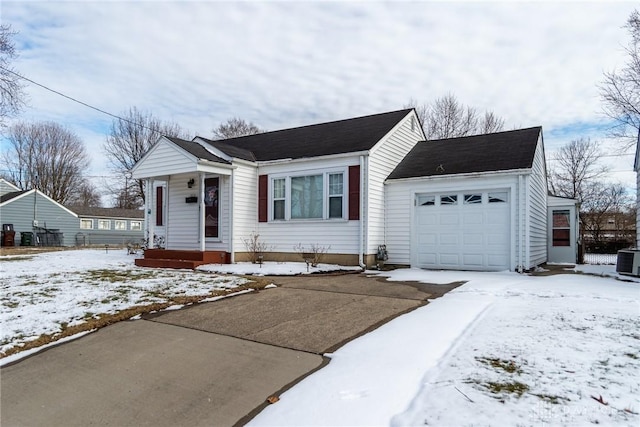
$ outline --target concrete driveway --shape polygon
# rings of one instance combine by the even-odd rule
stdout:
[[[373,329],[399,315],[423,305],[458,285],[430,285],[384,281],[359,274],[349,275],[271,278],[280,287],[177,310],[149,315],[142,320],[121,322],[74,341],[53,347],[1,370],[1,426],[156,425],[227,426],[242,422],[260,410],[269,396],[278,394],[326,363],[321,353],[333,351],[348,341]]]

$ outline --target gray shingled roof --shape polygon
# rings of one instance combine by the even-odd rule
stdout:
[[[369,150],[409,113],[413,109],[402,110],[348,119],[293,128],[228,139],[220,141],[214,141],[203,139],[213,146],[231,156],[249,160],[265,161],[283,159],[295,159],[363,151]]]
[[[98,207],[74,206],[65,206],[70,210],[81,216],[101,217],[108,218],[144,218],[144,211],[135,209],[108,208]]]
[[[3,203],[21,195],[31,190],[23,190],[21,191],[17,191],[6,193],[1,196],[0,197],[0,203]]]
[[[389,175],[388,179],[396,179],[468,173],[510,170],[531,168],[539,136],[542,130],[540,126],[524,129],[481,135],[419,142]]]
[[[207,160],[219,163],[229,164],[229,162],[213,154],[197,142],[187,141],[179,138],[164,136],[169,140],[183,149],[188,152],[200,159]]]

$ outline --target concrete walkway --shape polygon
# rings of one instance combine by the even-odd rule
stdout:
[[[323,365],[322,353],[333,351],[346,342],[444,293],[457,285],[427,285],[387,282],[357,274],[284,278],[270,278],[281,287],[149,316],[144,320],[121,322],[74,341],[53,347],[1,370],[1,426],[155,425],[228,426],[261,409],[267,397],[280,392]]]

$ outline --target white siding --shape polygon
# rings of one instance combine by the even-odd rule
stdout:
[[[197,165],[197,159],[196,159],[166,139],[161,139],[151,150],[135,167],[133,174],[133,178],[143,178],[183,173],[184,172],[195,170]]]
[[[3,195],[12,192],[19,191],[19,188],[12,184],[1,178],[0,179],[0,195]]]
[[[535,154],[533,163],[532,172],[528,179],[529,189],[529,207],[528,211],[529,219],[529,230],[528,235],[530,239],[528,246],[529,250],[528,264],[525,268],[532,268],[547,261],[547,184],[543,143],[540,137]]]
[[[260,235],[260,240],[273,247],[274,252],[294,252],[294,246],[300,243],[305,246],[312,244],[318,244],[322,246],[331,246],[329,253],[338,254],[358,254],[359,248],[359,221],[350,221],[345,220],[303,220],[273,221],[257,223],[257,231]],[[345,172],[344,188],[348,188],[348,166],[359,164],[359,156],[309,160],[302,162],[285,162],[276,164],[260,166],[258,175],[285,174],[306,174],[321,173],[329,169],[343,168]],[[237,239],[247,238],[251,230],[245,230],[245,234],[236,236]],[[254,201],[256,221],[258,205],[256,191]],[[240,241],[240,246],[235,250],[243,251],[244,247]],[[257,175],[254,183],[257,188]],[[345,203],[348,203],[348,197],[345,197]]]
[[[258,173],[256,167],[248,165],[239,164],[234,173],[233,225],[234,227],[233,240],[234,252],[244,252],[245,248],[242,240],[248,238],[251,233],[258,230]]]
[[[170,177],[167,188],[168,190],[165,196],[167,201],[167,224],[170,224],[167,230],[166,237],[166,247],[169,249],[186,250],[199,250],[199,203],[185,203],[185,197],[197,196],[199,202],[201,197],[199,193],[197,174],[186,175],[178,175]],[[196,184],[193,188],[188,188],[187,182],[192,178],[195,178]],[[151,220],[155,221],[155,217]]]
[[[415,116],[412,111],[390,134],[373,148],[369,157],[367,185],[368,191],[366,199],[365,214],[367,219],[365,232],[367,245],[364,251],[368,254],[376,253],[378,245],[385,243],[385,180],[418,141],[423,140],[423,135],[419,128],[418,119],[415,120],[415,129],[411,130],[411,118]]]

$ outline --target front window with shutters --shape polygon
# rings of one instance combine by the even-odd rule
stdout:
[[[345,172],[332,172],[295,176],[276,176],[271,179],[271,220],[299,220],[322,219],[343,219],[345,215],[345,191],[346,187]]]

